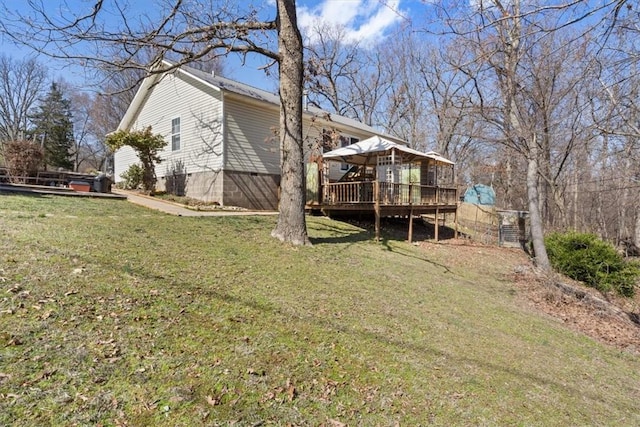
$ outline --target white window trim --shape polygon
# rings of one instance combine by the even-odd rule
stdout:
[[[171,119],[171,131],[170,135],[171,143],[171,151],[180,151],[182,148],[182,142],[181,133],[182,127],[181,118],[182,117],[178,116]],[[174,121],[178,119],[178,132],[174,132]],[[178,138],[178,148],[175,148],[174,141],[174,137],[177,136]]]

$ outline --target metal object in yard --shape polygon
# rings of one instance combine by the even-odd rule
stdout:
[[[525,249],[526,244],[529,239],[529,225],[528,223],[529,215],[528,211],[506,210],[497,210],[499,221],[499,245],[505,247],[515,247]]]

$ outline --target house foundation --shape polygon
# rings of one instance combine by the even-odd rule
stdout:
[[[208,171],[204,172],[159,177],[157,185],[158,190],[189,197],[211,203],[218,203],[224,206],[235,206],[253,210],[278,210],[278,190],[280,182],[280,176],[276,175],[231,171]]]

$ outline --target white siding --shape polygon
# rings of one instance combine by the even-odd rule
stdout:
[[[247,102],[243,99],[226,95],[224,99],[225,105],[225,119],[227,148],[225,169],[237,171],[276,174],[280,174],[280,164],[279,141],[276,133],[279,128],[279,107],[265,104],[259,105]],[[321,137],[323,129],[342,128],[339,124],[324,119],[316,118],[312,121],[309,116],[305,116],[303,122],[303,130],[305,159],[308,160],[309,154],[321,144]],[[340,130],[343,135],[354,137],[361,140],[374,135],[361,130]]]
[[[125,146],[115,152],[114,157],[114,176],[115,182],[119,182],[123,181],[121,174],[125,172],[129,168],[131,164],[138,163],[139,159],[134,151],[131,147]]]
[[[192,173],[221,170],[222,164],[222,108],[221,93],[194,79],[168,74],[153,88],[130,130],[138,130],[152,125],[152,133],[164,135],[168,143],[164,151],[160,154],[162,161],[156,168],[157,177],[163,177],[172,169],[177,162],[182,162],[186,173]],[[114,170],[118,182],[120,173],[136,160],[132,150],[126,148],[116,152]],[[180,150],[171,151],[171,121],[179,116],[181,129]]]
[[[164,135],[167,141],[167,147],[161,154],[162,161],[156,168],[157,177],[162,178],[171,172],[177,162],[181,162],[187,175],[216,176],[215,183],[203,182],[204,187],[198,186],[197,193],[211,192],[211,197],[220,197],[214,189],[222,189],[221,178],[217,175],[223,170],[246,173],[280,175],[280,149],[277,134],[279,123],[279,106],[258,101],[227,91],[221,92],[192,77],[177,73],[167,75],[151,88],[131,126],[132,130],[152,126],[152,132]],[[320,143],[323,129],[339,129],[342,134],[363,140],[373,135],[369,132],[344,124],[338,124],[329,117],[317,117],[313,119],[305,113],[303,128],[305,157],[308,161],[309,152],[316,151]],[[138,160],[132,149],[126,147],[115,153],[115,181],[121,181],[120,174]],[[171,121],[180,117],[180,150],[171,151]],[[332,167],[332,176],[341,174],[338,163]],[[197,190],[188,186],[195,184],[195,179],[188,180],[187,193]]]
[[[280,174],[280,164],[279,141],[274,131],[278,131],[279,115],[278,107],[264,104],[260,106],[247,103],[227,95],[225,97],[226,153],[226,160],[225,169],[235,171],[274,174]]]

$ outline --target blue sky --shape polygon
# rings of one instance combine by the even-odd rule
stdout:
[[[318,22],[322,22],[344,26],[347,40],[357,41],[363,45],[372,44],[381,40],[398,24],[407,20],[418,9],[427,7],[418,0],[298,0],[298,14],[299,24],[303,32]],[[237,56],[231,56],[225,63],[226,74],[237,79],[269,90],[273,89],[274,83],[266,77],[264,71],[257,69],[266,62],[253,55],[244,66]],[[49,66],[52,77],[64,79],[78,86],[83,86],[83,68],[47,58],[41,58]],[[46,0],[46,5],[57,10],[64,8],[82,8],[77,10],[89,10],[93,1],[81,0],[70,0],[62,1]],[[4,54],[17,58],[32,54],[23,47],[16,47],[0,35],[0,50]],[[21,0],[0,0],[8,10],[24,12],[25,6]],[[145,10],[149,8],[149,3],[133,0],[129,0],[133,9]],[[273,0],[269,0],[268,7],[275,11]]]
[[[359,43],[364,46],[378,42],[388,35],[393,28],[404,21],[408,20],[411,15],[410,7],[426,7],[416,0],[311,0],[298,1],[298,23],[303,34],[309,34],[308,29],[319,23],[325,23],[343,26],[345,31],[345,40]],[[262,62],[258,58],[256,63],[240,68],[233,60],[228,63],[227,70],[246,83],[254,84],[269,90],[273,89],[274,81],[264,78],[264,72],[256,69]]]

